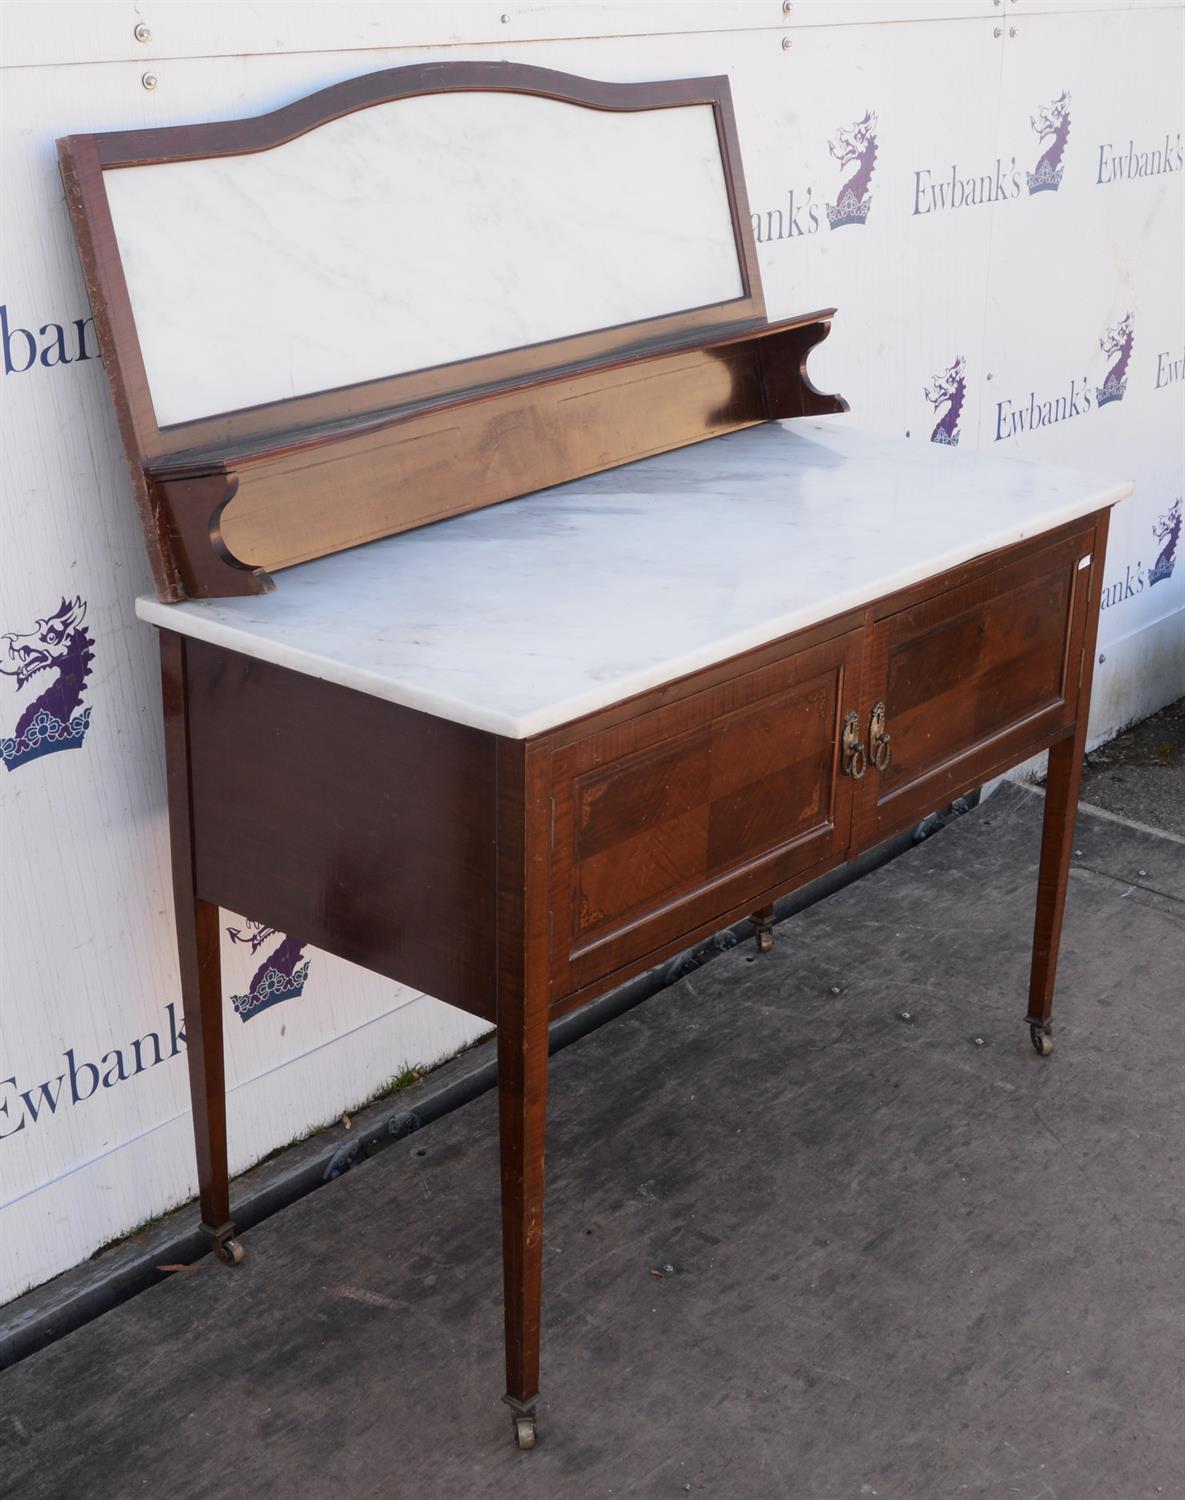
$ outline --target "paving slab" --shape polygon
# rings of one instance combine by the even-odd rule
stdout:
[[[1082,815],[1070,885],[1053,1058],[1036,1057],[1023,1022],[1042,796],[1006,785],[978,809],[866,879],[781,924],[770,956],[738,947],[558,1054],[551,1073],[541,1443],[531,1454],[513,1449],[502,1384],[495,1099],[484,1095],[257,1226],[235,1271],[204,1259],[0,1375],[0,1493],[27,1500],[227,1497],[510,1497],[545,1500],[608,1496],[831,1497],[1131,1500],[1185,1489],[1181,1279],[1185,1048],[1180,982],[1185,918],[1185,846]]]

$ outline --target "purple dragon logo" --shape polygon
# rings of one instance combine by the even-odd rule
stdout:
[[[94,642],[83,625],[87,603],[77,596],[71,602],[63,597],[57,612],[47,618],[36,620],[34,629],[24,634],[9,632],[0,637],[0,674],[14,678],[17,691],[41,672],[53,672],[53,678],[44,691],[24,708],[12,737],[0,737],[0,757],[8,771],[44,755],[80,746],[90,725],[91,708],[80,703],[91,669]]]
[[[1163,545],[1157,559],[1148,573],[1148,582],[1150,586],[1171,577],[1175,564],[1175,555],[1181,531],[1182,521],[1182,497],[1178,496],[1171,507],[1153,525],[1153,533]]]
[[[248,922],[245,930],[228,926],[227,932],[232,942],[249,945],[253,957],[271,938],[279,936],[280,942],[263,960],[253,976],[246,995],[232,995],[231,1002],[244,1023],[271,1006],[301,994],[309,973],[310,961],[304,958],[305,942],[277,933],[275,928],[256,922]]]
[[[960,437],[958,424],[965,397],[965,359],[960,355],[946,371],[934,376],[930,384],[924,390],[925,397],[936,410],[945,406],[931,434],[930,442],[957,447]]]
[[[1063,175],[1062,159],[1070,128],[1070,93],[1064,92],[1048,105],[1041,108],[1031,118],[1031,125],[1043,148],[1034,171],[1026,174],[1029,195],[1046,191],[1058,191]]]
[[[1102,386],[1096,388],[1096,401],[1098,407],[1123,399],[1127,381],[1127,370],[1133,343],[1133,315],[1130,311],[1118,323],[1108,328],[1099,341],[1100,348],[1111,362]]]
[[[839,161],[841,171],[854,168],[843,182],[834,205],[827,204],[827,215],[830,228],[834,229],[849,224],[863,224],[867,219],[871,206],[870,182],[877,156],[877,116],[869,111],[848,130],[840,129],[829,145],[830,154]]]

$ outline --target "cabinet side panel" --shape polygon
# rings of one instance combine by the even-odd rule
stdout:
[[[196,880],[201,897],[301,937],[307,942],[490,1020],[494,1016],[495,739],[486,734],[195,641],[188,655]]]

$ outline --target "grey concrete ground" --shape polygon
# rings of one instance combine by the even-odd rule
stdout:
[[[1185,846],[1084,811],[1078,823],[1051,1060],[1034,1055],[1022,1020],[1042,795],[1012,786],[884,869],[782,924],[771,956],[739,947],[557,1055],[552,1075],[541,1442],[533,1454],[514,1451],[502,1391],[495,1109],[489,1094],[445,1117],[255,1228],[239,1270],[204,1260],[0,1375],[0,1493],[25,1500],[222,1497],[509,1497],[548,1500],[609,1496],[832,1497],[1123,1500],[1184,1493],[1182,1281]]]
[[[1081,800],[1159,829],[1185,836],[1185,699],[1179,700],[1087,755]]]

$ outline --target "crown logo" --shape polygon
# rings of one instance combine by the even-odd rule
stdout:
[[[1039,165],[1036,172],[1027,172],[1026,176],[1029,195],[1044,191],[1057,191],[1061,184],[1064,168],[1060,165],[1054,168],[1044,159]]]
[[[57,751],[76,748],[82,744],[90,722],[91,710],[89,706],[65,722],[49,711],[44,709],[38,711],[20,734],[0,740],[0,757],[9,771],[21,765]]]
[[[1126,390],[1127,380],[1126,376],[1118,381],[1111,375],[1102,386],[1096,388],[1096,402],[1099,407],[1123,399]]]
[[[848,224],[863,224],[867,220],[872,204],[871,192],[867,194],[859,201],[850,190],[840,194],[838,203],[825,205],[830,228],[834,229]]]
[[[231,996],[233,1008],[243,1021],[268,1008],[285,1000],[300,995],[309,973],[310,960],[306,959],[288,974],[272,966],[266,967],[261,975],[257,976],[248,994]]]
[[[231,942],[247,946],[254,957],[263,946],[275,939],[280,940],[265,957],[253,975],[247,993],[230,996],[234,1010],[244,1022],[274,1005],[288,999],[300,996],[309,973],[310,959],[302,960],[305,944],[303,940],[280,933],[273,927],[257,921],[249,921],[244,928],[229,926],[226,930]]]

